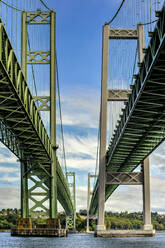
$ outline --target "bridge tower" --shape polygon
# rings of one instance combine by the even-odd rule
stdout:
[[[88,185],[87,200],[87,225],[86,232],[89,232],[90,231],[89,227],[90,221],[90,219],[93,219],[93,216],[90,216],[89,212],[90,204],[90,199],[92,194],[91,187],[91,178],[95,178],[98,176],[93,174],[88,173]]]
[[[98,196],[98,218],[97,229],[96,234],[100,232],[105,231],[104,218],[105,189],[107,183],[106,162],[106,153],[107,131],[107,101],[125,101],[128,99],[127,95],[131,92],[128,90],[108,90],[108,76],[109,54],[109,39],[137,39],[138,43],[139,66],[143,59],[143,49],[145,45],[144,36],[144,27],[140,24],[137,25],[137,29],[110,29],[109,24],[105,23],[103,27],[102,42],[102,67],[101,90],[101,111],[100,134],[99,169],[99,175],[98,179],[99,183]],[[139,175],[142,179],[136,184],[142,184],[143,188],[143,206],[144,230],[152,230],[151,218],[150,205],[150,186],[149,163],[149,158],[146,158],[142,165],[142,170]],[[123,184],[121,180],[117,180],[115,184]],[[111,175],[119,179],[120,175]],[[124,182],[124,184],[132,184],[127,182],[128,183]],[[111,184],[110,180],[107,184]],[[130,178],[131,177],[131,173],[129,173]]]
[[[68,182],[68,186],[70,189],[73,205],[74,211],[72,215],[66,216],[66,230],[73,231],[77,230],[76,229],[76,200],[75,183],[75,172],[66,172],[67,182]]]
[[[22,218],[27,218],[35,213],[38,208],[42,209],[50,219],[49,223],[55,225],[57,217],[57,189],[56,166],[57,161],[56,154],[56,148],[57,150],[56,141],[56,26],[55,28],[56,20],[56,15],[54,11],[48,12],[41,12],[40,10],[36,12],[22,12],[22,42],[21,57],[22,69],[25,79],[27,79],[27,64],[49,64],[50,72],[50,96],[41,96],[33,97],[34,102],[38,102],[38,111],[50,111],[50,135],[52,150],[52,162],[40,161],[36,162],[32,161],[26,161],[24,158],[24,151],[22,151],[21,166],[21,214]],[[28,36],[28,25],[36,25],[36,29],[40,25],[50,25],[50,37],[48,37],[50,40],[50,47],[49,51],[40,51],[42,50],[32,51],[28,50],[29,37]],[[44,182],[49,180],[50,184],[49,188],[45,186]],[[30,208],[29,205],[29,199],[34,203],[34,206]],[[33,182],[34,186],[29,187],[29,181]],[[45,205],[47,200],[49,200],[49,206]],[[50,167],[50,171],[49,172],[44,169]],[[36,180],[36,176],[38,177]]]

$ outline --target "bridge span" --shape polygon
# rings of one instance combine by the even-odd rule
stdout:
[[[55,28],[56,21],[54,11],[44,12],[39,11],[35,12],[28,12],[22,11],[22,68],[19,63],[2,21],[0,19],[0,141],[16,155],[21,164],[21,219],[19,220],[18,227],[12,234],[17,235],[32,235],[63,236],[67,232],[62,230],[58,220],[57,205],[57,200],[60,202],[68,218],[69,224],[68,228],[75,228],[75,200],[70,191],[70,185],[68,184],[67,177],[76,175],[69,173],[64,175],[56,154],[58,147],[56,143],[56,54],[55,39],[56,41]],[[27,83],[27,63],[40,64],[49,64],[50,68],[50,96],[46,97],[41,96],[36,99],[31,93]],[[50,26],[50,51],[28,51],[28,25],[42,24]],[[36,229],[33,231],[30,217],[35,215],[38,210],[42,210],[48,218],[47,225],[45,225],[45,230]],[[44,99],[50,103],[46,110],[50,110],[50,139],[45,128],[39,111],[44,110],[45,106]],[[43,109],[34,102],[40,99],[43,104]],[[30,201],[33,203],[31,206]]]
[[[149,33],[151,38],[147,48],[144,47],[144,32],[143,27],[140,23],[136,30],[116,30],[110,29],[109,24],[105,24],[103,27],[102,81],[101,105],[100,148],[99,175],[94,188],[90,204],[89,214],[92,215],[98,211],[98,220],[97,233],[104,232],[104,203],[111,195],[118,186],[122,184],[143,184],[143,199],[144,221],[144,230],[152,230],[151,220],[150,205],[149,168],[149,155],[165,140],[165,82],[164,84],[165,74],[165,3],[162,10],[156,13],[158,19],[154,31]],[[109,101],[107,84],[108,80],[109,46],[109,39],[138,39],[139,61],[139,73],[134,76],[135,82],[131,87],[128,97],[118,123],[115,130],[107,151],[106,152],[107,114],[107,101]],[[141,164],[141,172],[135,174],[131,172]],[[116,31],[116,37],[111,37]]]

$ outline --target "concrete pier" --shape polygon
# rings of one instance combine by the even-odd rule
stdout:
[[[95,234],[95,237],[111,238],[112,237],[151,237],[155,235],[155,230],[145,230],[139,229],[141,230],[112,230],[98,231],[100,230],[95,231],[94,236]]]

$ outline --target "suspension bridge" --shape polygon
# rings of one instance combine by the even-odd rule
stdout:
[[[37,12],[31,11],[22,11],[16,7],[5,2],[0,4],[5,4],[6,9],[10,9],[21,12],[21,28],[20,32],[21,36],[21,67],[11,43],[2,20],[0,23],[0,61],[1,65],[0,82],[0,127],[1,142],[14,153],[21,163],[21,218],[18,223],[18,228],[12,231],[12,235],[66,236],[66,231],[61,229],[57,213],[57,199],[60,203],[67,214],[66,225],[66,229],[75,229],[75,188],[75,172],[67,172],[65,164],[65,172],[63,172],[56,153],[58,147],[56,141],[56,78],[57,68],[55,23],[56,25],[55,12],[49,9],[46,11],[37,10]],[[50,95],[33,95],[27,83],[28,65],[31,65],[34,86],[36,91],[34,63],[40,66],[37,69],[37,73],[43,69],[42,65],[47,65],[47,74],[49,74],[46,81],[50,83]],[[46,36],[50,44],[49,49],[42,48],[39,42],[38,47],[34,49],[30,37],[33,32],[29,30],[29,26],[34,26],[34,31],[37,26],[49,26],[49,36]],[[35,216],[37,211],[43,211],[48,218],[46,226],[33,229],[30,216]],[[50,115],[50,138],[43,122],[40,111],[49,111]],[[41,0],[40,2],[44,7],[48,8]],[[68,181],[71,176],[74,182]],[[17,40],[12,42],[17,46]],[[57,82],[58,86],[58,94],[59,92],[59,82]],[[4,9],[4,5],[0,6]],[[13,38],[17,38],[16,34]],[[17,25],[17,19],[15,24]]]
[[[16,155],[21,165],[21,218],[18,224],[18,228],[13,230],[13,235],[66,236],[66,231],[61,228],[58,218],[57,207],[57,199],[67,214],[66,229],[75,229],[76,210],[75,191],[75,173],[67,171],[65,154],[60,97],[56,48],[56,14],[41,0],[35,2],[27,1],[22,1],[20,5],[13,5],[12,1],[4,1],[0,0],[0,13],[1,17],[0,24],[0,141],[12,152]],[[164,109],[164,83],[165,23],[165,4],[160,11],[158,1],[154,1],[157,6],[156,20],[152,21],[152,16],[138,14],[134,20],[134,27],[131,27],[129,18],[127,18],[127,27],[123,27],[118,24],[113,26],[114,19],[121,14],[125,4],[123,0],[113,19],[103,25],[102,60],[102,76],[100,122],[99,172],[95,171],[100,175],[96,178],[92,198],[88,193],[88,225],[89,223],[89,216],[98,214],[96,236],[112,236],[117,234],[105,231],[104,220],[104,203],[109,198],[119,185],[143,185],[144,229],[140,232],[134,232],[125,235],[155,235],[151,224],[149,174],[149,156],[164,140],[165,135],[164,124],[165,120]],[[134,41],[138,44],[135,54],[135,64],[138,52],[138,72],[133,71],[133,78],[124,78],[119,80],[110,81],[110,87],[108,86],[109,74],[113,75],[117,68],[109,69],[109,42],[116,43],[122,40],[127,41],[127,45]],[[48,218],[46,225],[32,228],[31,217],[36,215],[38,209],[43,211]],[[107,149],[107,102],[111,102],[111,118],[113,122],[113,128],[111,125],[109,144]],[[59,104],[59,114],[62,145],[61,154],[57,142],[58,135],[56,131],[57,117],[56,103],[58,98]],[[146,38],[144,26],[149,24],[151,28],[149,32],[149,45],[145,49],[145,42]],[[123,103],[118,106],[118,112],[122,111],[116,126],[117,117],[113,102]],[[127,65],[119,66],[121,57],[117,63],[113,65],[119,67],[119,70],[133,64],[133,60]],[[141,172],[132,171],[141,164]],[[145,16],[149,23],[140,23]],[[150,6],[142,6],[144,10],[148,10]],[[131,8],[135,9],[134,2],[130,1],[132,4]],[[35,28],[42,29],[41,35]],[[8,22],[8,15],[10,15],[12,22]],[[130,44],[130,56],[133,58],[131,48]],[[156,25],[152,32],[152,25]],[[56,97],[56,83],[58,95]],[[13,32],[13,23],[16,28]],[[118,81],[118,89],[116,85],[116,81]],[[49,86],[44,82],[50,82]],[[72,183],[68,178],[72,177]],[[131,89],[128,88],[131,82]]]
[[[165,19],[165,4],[161,11],[156,11],[157,22],[153,31],[149,31],[150,41],[148,47],[145,49],[145,42],[144,25],[139,23],[136,29],[116,29],[109,26],[110,22],[106,23],[103,27],[102,56],[102,77],[101,100],[100,123],[100,139],[99,162],[99,174],[94,187],[91,200],[89,205],[90,189],[88,191],[88,224],[87,229],[89,229],[89,215],[94,216],[98,211],[98,219],[96,232],[96,236],[123,236],[154,235],[153,227],[151,223],[150,200],[150,183],[149,156],[164,140],[165,135],[164,128],[164,75],[164,66],[165,39],[164,35]],[[144,225],[142,230],[138,232],[133,230],[129,231],[106,231],[104,224],[104,203],[109,198],[119,185],[142,185],[143,189],[143,213]],[[114,39],[137,40],[138,46],[138,65],[139,69],[138,73],[133,75],[134,79],[134,84],[130,85],[131,89],[108,89],[109,53],[109,42]],[[107,135],[107,101],[125,101],[125,106],[122,110],[117,124],[114,129],[108,149],[106,151]],[[141,165],[141,172],[132,171]],[[125,1],[122,1],[121,7]]]

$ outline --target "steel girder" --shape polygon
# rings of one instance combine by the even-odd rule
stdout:
[[[0,20],[0,117],[1,137],[1,141],[21,160],[21,150],[24,154],[24,160],[37,164],[35,170],[41,162],[49,172],[52,156],[52,148],[51,143],[36,106],[18,62],[15,54],[4,27]],[[73,206],[69,189],[61,168],[57,160],[57,187],[58,199],[68,215],[69,214],[73,213]],[[39,171],[40,167],[38,167]]]
[[[141,64],[139,62],[139,73],[133,77],[137,78],[132,86],[132,92],[129,96],[128,100],[119,121],[107,151],[106,156],[107,160],[106,169],[109,172],[131,172],[151,153],[165,140],[165,66],[165,3],[161,11],[156,13],[159,17],[147,49],[144,49],[145,56]],[[95,214],[97,210],[98,198],[98,179],[97,181],[93,193],[90,206],[90,214]],[[105,199],[107,200],[109,197],[117,187],[117,185],[106,185]]]

